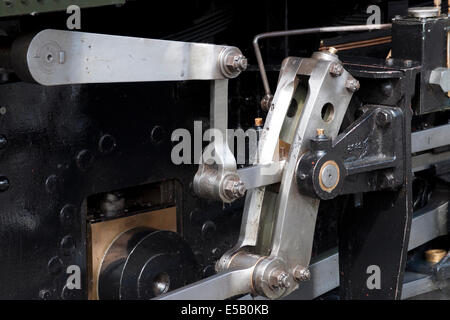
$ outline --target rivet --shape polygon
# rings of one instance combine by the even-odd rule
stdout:
[[[106,134],[102,136],[99,141],[99,151],[103,153],[109,153],[113,151],[116,147],[116,142],[114,137],[108,134]]]
[[[55,256],[49,260],[47,267],[48,267],[48,272],[49,270],[50,274],[54,275],[58,274],[62,271],[63,263],[61,259],[59,257]]]
[[[0,176],[0,192],[3,192],[9,189],[10,185],[10,183],[7,177],[2,176],[1,178]]]
[[[216,225],[211,221],[207,221],[203,224],[202,229],[202,235],[205,240],[209,240],[213,239],[215,231],[216,231]]]
[[[53,193],[56,191],[58,182],[58,179],[56,175],[50,175],[46,180],[45,184],[47,192],[49,193]]]
[[[73,205],[69,204],[67,204],[61,209],[60,213],[60,217],[63,224],[71,225],[75,218],[78,213],[78,212],[77,208]]]
[[[39,295],[40,299],[45,300],[49,300],[51,297],[51,293],[50,291],[46,289],[42,289],[41,291],[40,289]]]
[[[72,236],[68,235],[61,240],[60,246],[62,250],[64,255],[68,256],[72,254],[74,254],[73,253],[75,249],[75,242]]]
[[[7,139],[4,135],[0,135],[0,149],[4,149],[7,145]]]
[[[61,293],[61,297],[63,300],[78,299],[79,299],[78,295],[79,291],[80,290],[70,289],[66,286],[68,285],[65,285],[62,290]]]
[[[77,165],[81,170],[85,170],[89,168],[91,165],[93,161],[93,157],[92,153],[88,150],[87,151],[86,149],[79,152],[76,157],[76,161]]]
[[[158,145],[162,143],[164,140],[165,136],[165,132],[163,128],[163,127],[156,125],[158,126],[153,127],[152,131],[151,132],[151,138],[152,142],[154,145]]]

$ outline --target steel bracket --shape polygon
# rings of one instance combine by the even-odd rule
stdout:
[[[311,150],[303,156],[298,165],[297,172],[297,185],[300,192],[324,200],[332,199],[339,195],[355,193],[356,189],[359,193],[395,188],[403,183],[404,170],[403,165],[403,143],[402,139],[398,139],[403,131],[403,113],[400,108],[383,106],[367,106],[363,109],[367,110],[357,121],[336,138],[334,143],[323,133],[310,140]]]

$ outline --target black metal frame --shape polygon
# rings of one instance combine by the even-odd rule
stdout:
[[[349,71],[360,80],[362,89],[358,95],[363,103],[402,109],[402,134],[393,138],[401,141],[402,150],[395,150],[401,162],[403,180],[400,187],[392,190],[387,190],[365,193],[362,200],[354,201],[359,204],[349,208],[340,215],[338,222],[339,245],[340,285],[341,298],[350,299],[400,299],[404,272],[406,261],[409,235],[412,218],[411,129],[411,100],[415,93],[415,82],[419,67],[387,66],[385,61],[366,61],[359,63],[348,61],[344,64]],[[370,265],[379,266],[381,273],[381,289],[369,289],[366,282],[371,275],[368,271]],[[374,88],[385,88],[385,90],[374,90]],[[393,85],[397,90],[389,90]]]

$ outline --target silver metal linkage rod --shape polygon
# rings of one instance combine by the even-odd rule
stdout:
[[[281,182],[283,170],[285,165],[285,161],[284,160],[280,162],[276,162],[266,165],[256,165],[243,168],[237,170],[239,176],[241,180],[244,184],[247,190],[265,186]],[[270,170],[271,174],[264,174],[264,170]]]
[[[279,31],[264,33],[258,35],[254,37],[253,44],[255,53],[260,71],[263,84],[266,96],[267,97],[272,96],[264,64],[259,45],[259,41],[263,39],[279,37],[283,37],[300,35],[311,34],[323,33],[340,32],[349,32],[366,31],[386,29],[390,29],[392,25],[390,24],[376,24],[374,25],[365,25],[343,26],[321,27],[316,28],[300,29],[293,30]]]
[[[20,37],[13,42],[10,55],[14,58],[12,67],[16,74],[24,81],[35,82],[46,86],[59,85],[95,83],[139,82],[162,81],[210,80],[217,80],[234,78],[247,68],[247,61],[238,48],[227,46],[130,37],[47,29],[37,33]]]
[[[419,131],[412,133],[411,143],[412,153],[416,153],[440,147],[450,144],[450,124],[439,126],[433,128]]]
[[[233,270],[217,274],[201,281],[192,284],[173,291],[159,297],[155,298],[155,300],[208,300],[212,299],[217,300],[223,300],[239,294],[244,294],[250,291],[250,283],[248,280],[251,276],[253,268],[247,269]]]

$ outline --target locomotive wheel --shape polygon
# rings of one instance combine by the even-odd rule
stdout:
[[[141,300],[150,299],[188,284],[196,280],[196,263],[195,258],[188,244],[176,233],[169,231],[163,231],[146,228],[135,228],[122,233],[112,242],[103,259],[99,276],[98,293],[99,299]]]

